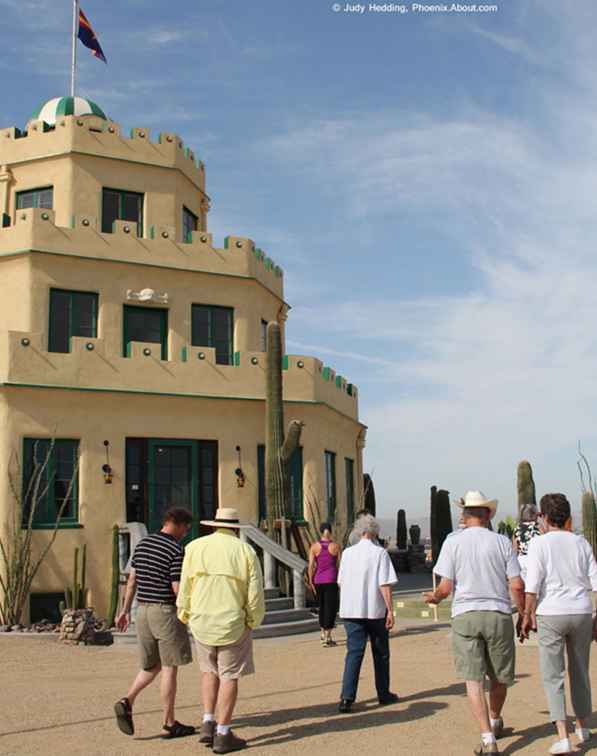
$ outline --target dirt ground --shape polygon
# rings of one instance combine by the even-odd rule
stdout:
[[[243,679],[235,724],[236,732],[249,740],[251,753],[268,755],[313,753],[350,755],[367,753],[433,756],[440,755],[469,756],[478,739],[463,696],[463,686],[454,677],[449,639],[449,627],[408,623],[411,629],[401,628],[392,637],[392,687],[402,698],[398,705],[386,708],[377,707],[369,654],[363,667],[358,702],[352,715],[340,715],[337,709],[345,646],[322,648],[316,635],[256,642],[256,676]],[[138,700],[135,712],[136,736],[128,739],[116,727],[112,712],[113,702],[124,694],[137,668],[135,645],[118,645],[107,648],[72,648],[43,638],[20,639],[0,636],[0,753],[15,756],[84,754],[95,755],[211,753],[195,737],[167,742],[159,739],[161,720],[158,689],[150,687]],[[547,722],[545,701],[538,673],[537,647],[518,650],[518,679],[505,707],[506,738],[500,742],[501,754],[545,754],[554,738],[552,726]],[[180,670],[177,716],[184,723],[200,723],[198,667],[194,664]],[[597,683],[597,656],[592,663],[593,683]],[[597,752],[597,743],[591,748],[577,753]]]

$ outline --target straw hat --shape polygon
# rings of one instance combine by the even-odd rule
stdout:
[[[214,520],[201,521],[199,524],[219,528],[230,528],[235,529],[243,527],[240,522],[237,509],[233,508],[219,508],[216,512]]]
[[[490,518],[493,518],[497,509],[498,499],[487,499],[486,496],[480,491],[476,490],[474,491],[468,491],[463,498],[459,499],[456,503],[461,509],[472,508],[487,508],[490,512]]]

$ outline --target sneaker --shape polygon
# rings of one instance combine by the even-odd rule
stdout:
[[[201,726],[200,733],[199,742],[211,746],[213,743],[216,730],[216,722],[212,720],[213,721],[204,721]]]
[[[580,743],[585,743],[589,741],[592,737],[592,733],[590,729],[584,728],[576,728],[575,732],[576,736]]]
[[[216,730],[213,741],[213,752],[219,754],[224,754],[237,751],[244,749],[247,745],[246,741],[235,736],[231,729],[226,735],[218,734]]]
[[[400,699],[397,694],[389,692],[384,698],[378,698],[379,705],[384,706],[390,705],[398,703]]]
[[[500,739],[504,733],[504,725],[503,718],[499,717],[492,726],[492,731],[496,740]]]
[[[134,725],[132,715],[132,708],[128,699],[126,697],[119,700],[114,706],[114,710],[118,727],[124,734],[132,736],[134,733]]]
[[[488,754],[499,754],[497,743],[494,742],[488,745],[487,745],[482,742],[479,748],[473,751],[474,756],[484,756]]]
[[[565,740],[560,740],[553,744],[549,750],[549,754],[569,754],[573,752],[570,740],[571,739],[567,738]]]

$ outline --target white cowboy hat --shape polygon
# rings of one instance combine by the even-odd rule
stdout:
[[[479,508],[487,508],[490,512],[490,518],[493,518],[497,509],[498,499],[488,499],[481,491],[475,490],[473,491],[468,491],[463,498],[456,501],[456,504],[463,509],[476,507]]]
[[[201,525],[210,526],[216,528],[230,528],[234,529],[243,527],[239,519],[238,511],[233,508],[218,508],[214,520],[208,520],[199,522]]]

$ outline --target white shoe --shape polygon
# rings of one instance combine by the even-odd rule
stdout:
[[[584,743],[589,741],[592,736],[591,730],[586,728],[578,728],[574,731],[580,743]]]
[[[558,741],[552,745],[548,752],[551,754],[568,754],[573,753],[571,743],[569,738]]]

